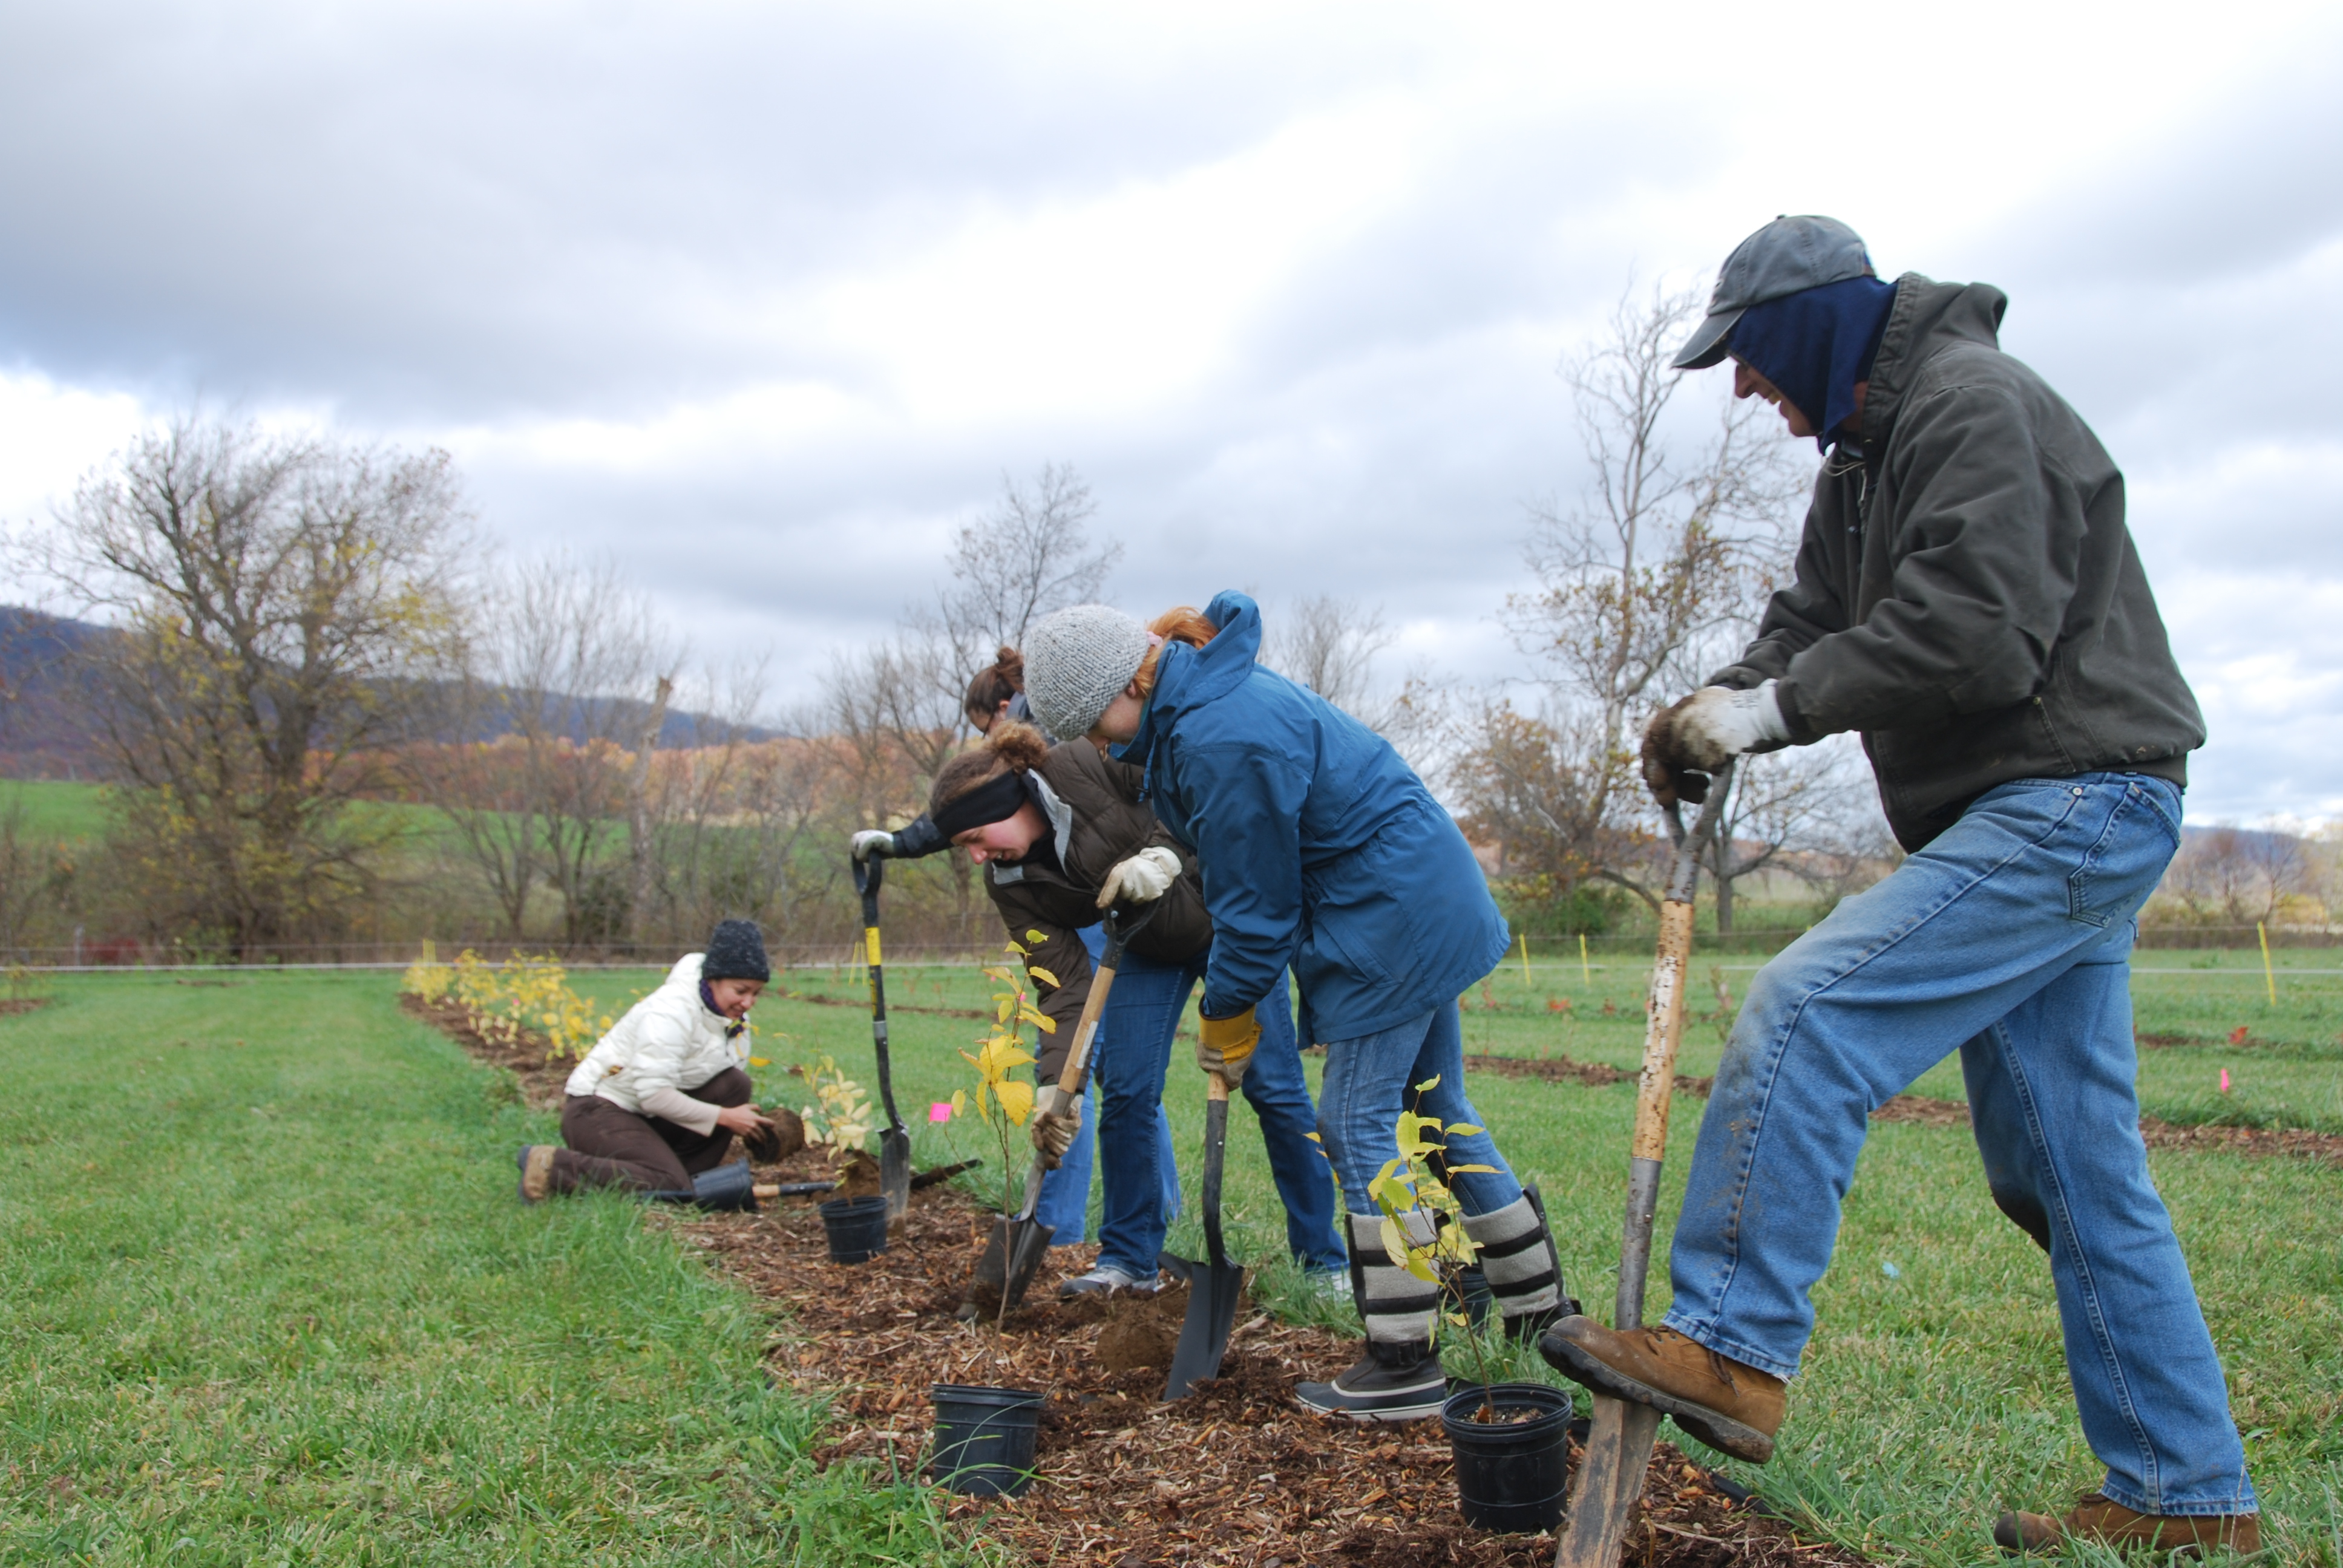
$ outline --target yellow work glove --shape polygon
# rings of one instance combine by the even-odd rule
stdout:
[[[1038,1098],[1034,1114],[1029,1125],[1031,1138],[1044,1170],[1057,1170],[1078,1135],[1081,1121],[1082,1097],[1079,1094],[1067,1094],[1054,1083],[1043,1089]]]
[[[1217,1072],[1232,1090],[1240,1083],[1262,1035],[1253,1007],[1249,1006],[1239,1013],[1224,1019],[1201,1018],[1197,1059],[1200,1068],[1208,1073]]]

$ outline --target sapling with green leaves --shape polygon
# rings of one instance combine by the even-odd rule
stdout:
[[[1393,1264],[1437,1288],[1443,1299],[1440,1317],[1462,1333],[1484,1397],[1478,1419],[1495,1419],[1490,1391],[1495,1381],[1488,1346],[1473,1326],[1463,1282],[1463,1271],[1476,1262],[1479,1248],[1464,1226],[1462,1204],[1448,1184],[1448,1177],[1468,1173],[1495,1173],[1495,1168],[1485,1164],[1450,1164],[1445,1158],[1445,1136],[1471,1136],[1485,1130],[1471,1123],[1447,1124],[1413,1110],[1401,1111],[1394,1131],[1399,1155],[1385,1162],[1368,1190],[1382,1214],[1381,1232],[1384,1249]],[[1417,1102],[1441,1081],[1437,1075],[1414,1087]]]
[[[1029,1023],[1044,1032],[1055,1032],[1056,1023],[1032,1002],[1034,983],[1061,984],[1056,976],[1028,962],[1030,950],[1011,940],[1003,949],[1005,961],[986,967],[982,973],[995,982],[993,1020],[976,1053],[960,1052],[977,1070],[978,1081],[973,1097],[966,1091],[955,1091],[950,1104],[955,1114],[964,1113],[972,1106],[997,1139],[1003,1191],[1000,1212],[1011,1215],[1016,1209],[1016,1179],[1011,1156],[1010,1133],[1026,1124],[1035,1104],[1036,1087],[1014,1071],[1036,1060],[1024,1047],[1021,1027]],[[1042,940],[1042,932],[1028,931],[1030,940]]]

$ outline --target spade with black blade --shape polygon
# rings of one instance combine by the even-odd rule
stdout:
[[[1713,776],[1705,803],[1687,834],[1674,803],[1666,810],[1676,855],[1662,909],[1633,1142],[1614,1327],[1623,1332],[1641,1327],[1655,1211],[1684,1005],[1684,981],[1691,948],[1693,905],[1701,861],[1734,780],[1729,759]],[[1557,1548],[1556,1568],[1618,1568],[1623,1539],[1643,1491],[1661,1412],[1652,1405],[1594,1394],[1590,1432],[1568,1501],[1568,1524]]]
[[[879,896],[883,876],[884,859],[875,855],[852,861],[855,884],[861,900],[872,1010],[872,1028],[880,1092],[888,1124],[880,1140],[880,1179],[890,1226],[900,1223],[907,1211],[912,1177],[910,1140],[899,1114],[892,1091],[888,1024],[886,1017],[879,920]]]
[[[1054,1227],[1041,1224],[1035,1218],[1046,1166],[1038,1151],[1030,1167],[1022,1201],[1016,1215],[996,1217],[967,1295],[969,1302],[995,1302],[1001,1315],[1019,1304],[1041,1267],[1054,1235]],[[1057,1086],[1066,1095],[1081,1093],[1097,1027],[1128,942],[1151,920],[1161,904],[1150,904],[1133,919],[1112,908],[1104,916],[1106,940]]]
[[[1245,1269],[1228,1261],[1224,1247],[1221,1211],[1229,1094],[1227,1081],[1217,1071],[1207,1073],[1206,1141],[1201,1200],[1208,1257],[1201,1263],[1168,1258],[1175,1272],[1185,1271],[1191,1288],[1188,1305],[1162,1399],[1168,1402],[1192,1393],[1195,1382],[1218,1376],[1243,1285]]]

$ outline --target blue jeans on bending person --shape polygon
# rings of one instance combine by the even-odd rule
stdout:
[[[2083,1433],[2108,1469],[2103,1494],[2130,1509],[2162,1515],[2228,1515],[2256,1509],[2218,1361],[2167,1212],[2151,1183],[2139,1130],[2127,968],[2135,918],[2179,843],[2181,792],[2167,781],[2137,775],[2101,773],[2006,783],[1979,797],[1956,823],[1871,890],[1845,900],[1759,972],[1731,1035],[1701,1127],[1671,1260],[1674,1300],[1665,1325],[1730,1358],[1781,1377],[1794,1376],[1814,1322],[1809,1293],[1827,1265],[1870,1113],[1956,1050],[1961,1056],[1976,1140],[1994,1201],[2047,1250]]]
[[[1100,1111],[1096,1059],[1106,1048],[1114,994],[1110,993],[1109,1006],[1092,1046],[1093,1063],[1085,1086],[1082,1120],[1075,1140],[1058,1167],[1045,1174],[1036,1207],[1036,1221],[1053,1229],[1051,1246],[1073,1245],[1088,1240],[1089,1205],[1094,1169]],[[1160,1151],[1158,1180],[1166,1221],[1178,1214],[1180,1200],[1179,1177],[1166,1114],[1159,1102],[1155,1108]],[[1103,957],[1104,940],[1103,926],[1093,926],[1079,932],[1094,965]]]
[[[1174,1205],[1163,1203],[1145,1175],[1172,1160],[1171,1138],[1161,1111],[1174,1037],[1189,998],[1203,973],[1204,954],[1186,965],[1151,960],[1131,953],[1118,975],[1102,1020],[1113,1045],[1096,1055],[1104,1175],[1101,1264],[1151,1278]],[[1256,1009],[1262,1034],[1241,1088],[1261,1127],[1275,1184],[1286,1210],[1289,1248],[1305,1270],[1340,1269],[1348,1258],[1334,1225],[1334,1191],[1322,1157],[1309,1136],[1316,1121],[1300,1058],[1286,986],[1282,976]],[[1202,1093],[1202,1075],[1182,1074],[1192,1093]]]
[[[1443,1124],[1484,1125],[1464,1092],[1460,1008],[1453,1001],[1400,1025],[1357,1039],[1328,1042],[1326,1069],[1321,1091],[1319,1128],[1342,1184],[1345,1205],[1353,1215],[1379,1212],[1368,1189],[1386,1162],[1397,1156],[1396,1121],[1403,1109],[1438,1118]],[[1445,1138],[1450,1164],[1489,1164],[1493,1172],[1454,1172],[1449,1182],[1466,1214],[1491,1213],[1521,1199],[1523,1191],[1487,1131]],[[1434,1088],[1418,1096],[1414,1086],[1437,1078]]]

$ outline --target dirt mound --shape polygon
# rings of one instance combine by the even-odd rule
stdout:
[[[1187,1296],[1179,1284],[1154,1299],[1057,1301],[1054,1282],[1093,1261],[1090,1247],[1056,1249],[1025,1304],[1001,1327],[954,1317],[991,1221],[955,1189],[920,1191],[888,1251],[863,1266],[830,1265],[813,1200],[781,1200],[760,1213],[678,1220],[682,1232],[759,1294],[787,1306],[803,1338],[773,1353],[775,1378],[830,1397],[839,1425],[820,1462],[868,1459],[900,1474],[918,1472],[931,1428],[930,1384],[953,1382],[1044,1390],[1035,1486],[1017,1502],[950,1498],[949,1512],[1034,1562],[1300,1563],[1544,1568],[1554,1557],[1552,1537],[1493,1536],[1467,1529],[1456,1513],[1450,1450],[1435,1422],[1394,1428],[1326,1422],[1292,1402],[1297,1380],[1331,1378],[1356,1356],[1355,1342],[1241,1312],[1221,1376],[1175,1405],[1159,1402]],[[1723,1563],[1845,1568],[1862,1560],[1833,1546],[1799,1543],[1785,1523],[1736,1506],[1708,1475],[1664,1445],[1626,1554],[1640,1568],[1720,1568]],[[807,1157],[758,1174],[784,1181],[821,1173]]]

